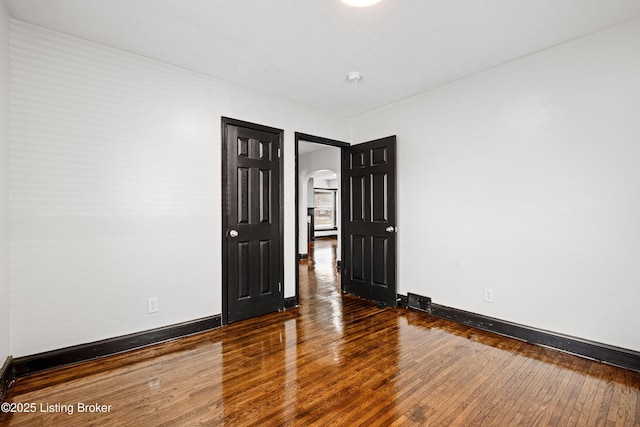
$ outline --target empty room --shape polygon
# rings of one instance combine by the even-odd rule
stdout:
[[[0,426],[175,425],[281,426],[640,426],[640,0],[241,0],[0,0]]]

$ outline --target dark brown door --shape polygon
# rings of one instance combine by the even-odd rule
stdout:
[[[378,302],[393,307],[397,306],[396,270],[396,137],[394,136],[348,147],[343,149],[342,164],[343,224],[344,229],[342,285],[345,292]]]
[[[227,322],[237,321],[282,309],[283,300],[282,295],[282,239],[280,189],[281,176],[280,149],[282,134],[281,130],[230,119],[223,118],[223,310]]]

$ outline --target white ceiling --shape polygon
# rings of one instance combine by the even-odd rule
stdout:
[[[326,110],[352,116],[532,53],[640,16],[640,0],[385,0],[369,8],[352,8],[336,0],[5,0],[13,18],[155,59],[278,95]],[[347,83],[346,73],[357,70],[364,76],[360,83]]]

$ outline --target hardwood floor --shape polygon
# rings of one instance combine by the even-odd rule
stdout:
[[[640,426],[640,374],[451,323],[422,313],[403,309],[380,309],[366,301],[340,294],[336,276],[334,242],[318,240],[308,263],[301,263],[301,307],[289,311],[267,315],[180,340],[108,358],[19,379],[9,391],[9,402],[36,403],[37,413],[0,414],[1,426],[108,426],[143,425],[166,426],[221,425],[239,426],[260,425],[473,426]],[[111,405],[109,413],[77,413],[78,403]],[[54,410],[71,407],[74,413],[41,413],[41,404]]]

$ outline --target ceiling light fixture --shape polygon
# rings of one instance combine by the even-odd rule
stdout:
[[[362,79],[362,75],[358,72],[351,72],[347,74],[347,80],[352,83],[356,83],[360,81]]]
[[[346,4],[355,7],[368,7],[380,2],[382,0],[341,0]]]

